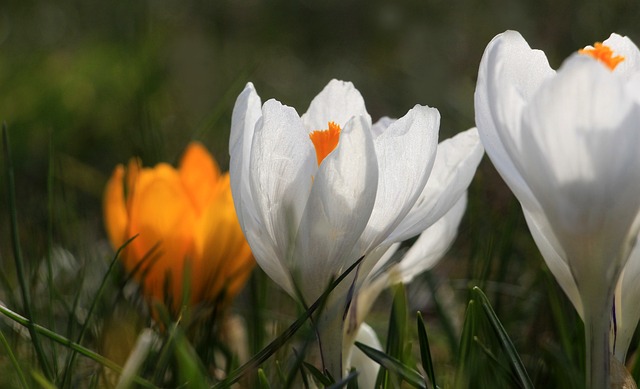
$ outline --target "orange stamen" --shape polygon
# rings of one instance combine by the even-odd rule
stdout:
[[[611,48],[599,42],[595,43],[593,48],[587,48],[579,50],[579,53],[582,54],[588,55],[596,59],[606,65],[610,70],[614,70],[618,64],[625,60],[624,56],[619,55],[615,55]]]
[[[337,147],[341,130],[340,126],[334,122],[328,122],[328,129],[324,130],[318,130],[312,131],[309,135],[315,147],[318,165],[320,165],[324,158]]]

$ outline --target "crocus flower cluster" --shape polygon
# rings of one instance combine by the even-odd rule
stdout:
[[[556,72],[550,67],[543,52],[531,49],[518,32],[509,31],[495,37],[487,47],[481,62],[475,96],[476,122],[485,148],[494,165],[520,202],[530,230],[549,268],[584,320],[587,346],[588,388],[609,388],[609,330],[611,324],[616,335],[611,348],[623,360],[640,312],[638,297],[638,254],[634,249],[639,232],[640,187],[640,51],[628,38],[613,34],[605,41],[578,51],[567,59]],[[612,311],[617,320],[611,321]]]
[[[189,269],[190,302],[227,301],[237,293],[252,267],[251,251],[266,274],[305,307],[324,294],[331,282],[357,262],[357,269],[329,293],[324,310],[313,317],[318,333],[323,368],[338,378],[352,365],[367,373],[359,378],[361,387],[372,387],[376,368],[351,347],[356,339],[381,348],[374,331],[364,321],[373,302],[383,289],[397,282],[409,282],[417,274],[435,265],[454,239],[466,207],[466,190],[485,151],[521,204],[528,227],[549,268],[584,321],[587,347],[587,388],[607,388],[610,382],[610,354],[623,363],[640,314],[640,249],[636,244],[640,227],[640,51],[628,38],[613,34],[606,41],[575,51],[557,71],[551,68],[544,53],[531,48],[518,32],[508,31],[491,40],[481,60],[475,95],[476,127],[438,143],[440,117],[437,109],[416,104],[401,119],[382,118],[374,124],[358,91],[351,83],[333,80],[313,99],[304,115],[272,98],[263,104],[252,83],[247,84],[234,105],[229,145],[230,175],[221,175],[214,161],[200,144],[190,145],[177,170],[166,164],[143,169],[137,159],[116,168],[105,192],[105,215],[108,234],[115,248],[136,234],[122,254],[125,268],[134,274],[150,300],[172,301],[174,310],[182,295],[184,271]],[[420,235],[401,261],[390,262],[401,241]]]
[[[183,288],[189,293],[187,304],[212,304],[221,307],[229,303],[243,286],[255,263],[238,223],[231,195],[229,174],[221,174],[216,163],[200,143],[191,143],[182,157],[178,170],[165,163],[161,163],[152,168],[144,168],[138,159],[132,159],[126,169],[122,164],[116,167],[106,187],[104,199],[105,223],[109,238],[114,248],[119,248],[129,239],[136,236],[123,250],[121,258],[125,268],[140,283],[143,294],[151,304],[163,303],[175,313],[180,308],[183,298]],[[183,284],[186,278],[188,288]]]
[[[360,94],[351,83],[333,80],[312,101],[306,113],[301,116],[293,109],[275,100],[261,101],[252,84],[248,84],[237,100],[233,113],[230,146],[230,169],[232,190],[240,223],[258,263],[268,275],[292,296],[307,305],[319,298],[330,282],[358,260],[364,258],[356,272],[329,295],[326,309],[316,318],[324,366],[334,377],[342,375],[343,313],[352,301],[346,300],[349,290],[356,293],[391,245],[419,234],[442,218],[463,196],[483,153],[476,129],[472,129],[442,145],[438,146],[439,112],[433,108],[417,105],[398,120],[384,118],[373,124]]]

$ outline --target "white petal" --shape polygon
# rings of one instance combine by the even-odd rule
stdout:
[[[415,203],[418,197],[423,190],[432,168],[435,158],[440,117],[437,109],[417,105],[402,118],[394,122],[379,136],[374,140],[379,170],[379,179],[376,200],[372,215],[359,243],[360,254],[364,254],[387,238],[390,234],[405,217]]]
[[[385,131],[391,124],[397,120],[389,117],[384,117],[380,118],[377,122],[373,124],[372,129],[372,131],[374,139]]]
[[[416,241],[411,247],[398,265],[398,270],[400,273],[402,282],[406,284],[412,281],[414,277],[433,267],[442,257],[448,250],[457,235],[458,227],[466,208],[467,200],[466,191],[455,205],[441,218],[434,224],[422,233]]]
[[[338,147],[323,160],[314,179],[311,191],[298,231],[294,256],[296,266],[300,271],[301,287],[307,299],[315,300],[327,286],[331,278],[337,276],[360,257],[349,257],[353,247],[367,224],[375,201],[378,176],[378,170],[372,137],[365,119],[361,117],[355,117],[347,123],[340,135]]]
[[[302,120],[307,131],[323,130],[328,128],[328,123],[332,121],[339,125],[342,128],[352,117],[359,116],[365,117],[368,122],[370,128],[371,122],[370,117],[366,110],[364,100],[359,92],[351,82],[338,81],[334,79],[329,82],[325,87],[312,101],[307,112],[302,116]]]
[[[637,303],[640,299],[640,246],[637,242],[622,273],[619,281],[618,296],[615,307],[617,331],[615,343],[615,355],[620,361],[624,362],[632,338],[640,318],[640,304]]]
[[[621,249],[628,246],[629,235],[638,233],[630,230],[640,207],[640,155],[637,151],[640,144],[640,135],[637,124],[640,120],[640,111],[627,94],[620,78],[585,56],[575,54],[567,60],[553,80],[543,85],[523,113],[523,146],[519,153],[519,163],[524,177],[548,218],[556,236],[563,245],[570,267],[578,285],[614,282],[626,259],[621,253]]]
[[[315,150],[295,110],[271,99],[264,104],[261,120],[257,123],[252,147],[249,174],[252,195],[259,221],[263,231],[253,232],[273,247],[272,251],[277,258],[256,258],[261,267],[265,268],[266,262],[278,260],[283,268],[289,268],[289,261],[294,238],[312,185],[312,178],[317,168]]]
[[[434,223],[452,208],[467,189],[484,154],[477,130],[472,128],[442,142],[438,146],[436,159],[429,179],[422,193],[413,208],[407,216],[391,235],[387,241],[399,241],[408,239],[420,233]]]
[[[349,351],[345,353],[345,361],[344,366],[348,369],[354,366],[359,373],[358,378],[358,387],[362,389],[374,389],[376,380],[380,366],[361,351],[352,342],[347,346]],[[382,346],[374,330],[368,324],[363,323],[360,327],[355,340],[377,350],[382,351]]]
[[[263,227],[262,222],[256,211],[250,186],[249,161],[255,126],[262,114],[260,97],[256,93],[253,84],[248,83],[237,99],[234,107],[231,124],[231,130],[229,146],[230,154],[230,179],[234,204],[240,224],[254,256],[265,272],[277,283],[290,293],[293,293],[288,270],[283,267],[277,256],[272,237],[267,234]]]
[[[583,317],[583,308],[582,303],[576,283],[572,275],[564,254],[545,216],[542,212],[533,212],[524,208],[523,210],[527,224],[536,244],[542,255],[545,262],[556,280],[573,305],[580,316]]]
[[[610,37],[602,43],[610,47],[614,53],[614,55],[620,55],[624,57],[624,60],[617,65],[614,71],[617,74],[623,75],[627,80],[632,76],[640,72],[640,51],[636,45],[627,37],[612,33]]]
[[[230,158],[230,179],[235,208],[237,212],[239,221],[243,231],[246,231],[246,224],[245,219],[249,218],[256,219],[256,215],[249,183],[249,157],[256,123],[262,115],[260,98],[257,94],[252,83],[248,83],[243,91],[238,97],[234,106],[231,123],[231,131],[229,144]]]
[[[545,54],[539,50],[532,50],[519,33],[514,31],[508,31],[495,37],[486,48],[481,61],[475,95],[475,118],[482,142],[487,153],[497,170],[521,202],[533,207],[531,202],[535,202],[526,183],[512,160],[512,154],[509,150],[520,144],[520,112],[545,79],[553,77],[554,71],[550,68]]]

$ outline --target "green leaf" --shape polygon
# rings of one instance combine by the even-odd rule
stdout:
[[[207,378],[206,369],[202,364],[194,348],[188,341],[182,332],[179,332],[175,338],[175,352],[178,364],[178,371],[182,382],[189,388],[200,388],[204,389],[210,386]]]
[[[382,366],[389,371],[396,374],[413,387],[418,388],[426,389],[425,380],[423,376],[417,371],[405,365],[399,360],[376,349],[368,346],[359,342],[355,342],[356,347],[357,347],[370,358]]]
[[[270,389],[270,385],[266,376],[263,369],[259,367],[258,372],[258,388],[256,389]]]
[[[405,288],[403,284],[398,284],[393,287],[394,295],[387,337],[386,353],[401,363],[404,361],[404,346],[406,341],[407,323],[407,304]],[[386,387],[390,385],[393,378],[388,374],[388,370],[383,365],[379,372],[376,387],[382,384]]]
[[[483,310],[486,316],[489,320],[495,333],[499,340],[503,350],[509,359],[512,368],[522,387],[526,389],[533,389],[534,387],[522,362],[511,340],[497,317],[486,296],[479,287],[474,287],[472,290],[480,303]]]
[[[432,359],[429,344],[428,338],[424,321],[422,316],[420,312],[417,312],[417,318],[418,334],[420,349],[421,360],[422,366],[428,377],[430,381],[433,388],[438,388],[436,382]]]
[[[324,375],[321,371],[311,364],[304,362],[304,366],[315,379],[325,386],[330,386],[333,382],[330,378]]]

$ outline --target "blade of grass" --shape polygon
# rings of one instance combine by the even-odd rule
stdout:
[[[269,382],[262,368],[258,368],[258,389],[271,389]]]
[[[479,287],[473,287],[473,293],[477,298],[486,316],[489,320],[496,335],[497,335],[502,347],[510,361],[511,365],[523,388],[528,389],[533,389],[534,387],[528,374],[514,346],[504,328],[492,308],[486,296]]]
[[[357,384],[357,378],[358,374],[356,371],[352,370],[348,375],[338,382],[332,385],[327,387],[326,389],[337,389],[345,387],[345,386],[350,387],[353,382],[356,382],[356,386]]]
[[[425,380],[419,372],[405,365],[399,360],[376,349],[356,341],[355,344],[358,348],[370,358],[382,366],[389,371],[396,374],[413,387],[421,389],[426,389]]]
[[[298,330],[324,302],[329,293],[353,271],[362,261],[365,257],[361,257],[336,279],[314,303],[293,323],[279,336],[242,366],[230,373],[228,377],[213,387],[216,389],[229,387],[236,382],[249,371],[254,370],[271,356],[291,338]]]
[[[32,375],[35,381],[39,383],[41,388],[46,389],[57,389],[57,387],[45,377],[37,371],[32,371]]]
[[[46,378],[51,379],[53,374],[41,344],[39,336],[34,328],[33,321],[33,315],[31,303],[30,293],[25,275],[24,263],[21,250],[17,219],[17,211],[15,193],[15,186],[13,166],[7,126],[3,122],[2,129],[4,156],[7,172],[7,180],[8,204],[10,220],[12,244],[13,251],[17,275],[22,296],[25,314],[28,319],[28,328],[37,358]]]
[[[49,163],[47,179],[47,190],[48,194],[47,199],[48,216],[47,221],[47,252],[46,256],[47,278],[47,286],[49,301],[47,309],[48,321],[48,326],[54,329],[53,299],[54,291],[52,257],[53,243],[53,212],[54,208],[53,201],[54,163],[53,158],[54,152],[52,131],[49,131]],[[58,359],[56,347],[52,347],[52,352],[53,371],[56,375],[58,371]]]
[[[390,321],[387,336],[386,353],[402,363],[404,360],[404,346],[406,337],[407,321],[407,305],[405,288],[403,284],[398,284],[393,287],[394,294],[392,307],[390,317]],[[385,388],[391,385],[394,387],[400,386],[398,382],[392,385],[393,378],[383,365],[378,374],[377,384],[382,384]]]
[[[477,329],[477,318],[476,309],[477,303],[472,298],[468,303],[462,330],[460,343],[459,344],[458,361],[454,381],[454,388],[468,388],[471,350],[474,335]]]
[[[421,360],[422,366],[428,377],[430,381],[433,388],[438,388],[436,381],[435,376],[428,338],[424,321],[422,316],[420,312],[417,312],[417,318],[418,334],[420,349]]]
[[[26,327],[32,326],[35,332],[53,341],[78,352],[84,356],[120,374],[122,373],[123,368],[109,359],[99,354],[76,343],[65,337],[60,335],[53,331],[32,322],[28,319],[7,308],[0,304],[0,313],[6,316],[17,323]],[[133,381],[147,388],[157,388],[152,383],[140,377],[135,377]]]
[[[26,380],[26,378],[14,353],[13,352],[2,331],[0,331],[0,342],[4,347],[10,360],[17,375],[22,388],[29,389],[29,386]]]

